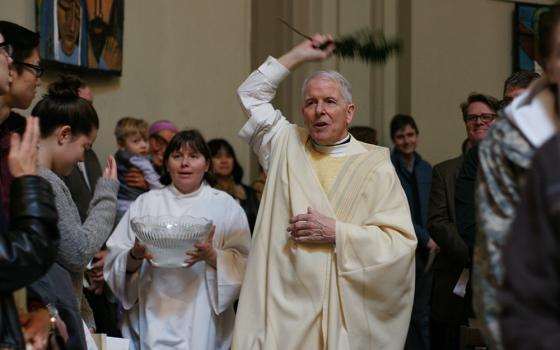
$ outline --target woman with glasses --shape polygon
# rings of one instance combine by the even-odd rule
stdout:
[[[38,119],[29,117],[26,121],[26,130],[22,138],[15,133],[10,135],[8,160],[6,165],[14,179],[9,188],[11,196],[7,196],[11,203],[9,212],[0,207],[0,276],[0,348],[24,349],[25,345],[21,330],[28,331],[30,323],[36,325],[33,332],[26,334],[35,349],[45,347],[48,339],[48,326],[40,322],[48,313],[45,308],[19,317],[12,293],[37,279],[46,272],[55,260],[59,238],[58,230],[56,226],[57,216],[53,201],[54,197],[49,183],[37,176],[37,144],[39,136]],[[9,65],[11,61],[12,47],[5,41],[4,36],[0,33],[0,96],[9,92]],[[0,100],[0,108],[4,107]],[[6,181],[2,175],[2,182]],[[4,120],[0,120],[1,125]]]
[[[39,34],[12,22],[0,21],[0,32],[3,36],[5,42],[11,44],[2,46],[4,56],[9,53],[13,62],[9,68],[10,86],[6,94],[0,97],[0,173],[2,180],[0,184],[0,204],[4,210],[9,210],[9,188],[13,179],[8,170],[7,159],[9,148],[10,134],[15,131],[22,132],[25,127],[25,118],[13,111],[14,108],[25,110],[29,108],[41,83],[41,79],[37,76],[36,71],[16,62],[22,62],[38,66],[40,62],[38,50],[39,42]]]
[[[149,150],[151,155],[151,159],[155,169],[161,175],[163,171],[163,156],[166,148],[170,141],[179,130],[174,123],[168,120],[158,120],[151,125],[148,131],[149,137]]]
[[[10,67],[10,76],[11,80],[10,91],[5,95],[1,97],[3,103],[3,107],[0,111],[0,121],[10,117],[9,125],[17,126],[18,129],[23,130],[23,119],[18,114],[11,112],[14,108],[25,110],[29,108],[36,95],[38,89],[42,82],[40,77],[42,76],[44,70],[40,67],[39,44],[39,34],[12,22],[4,21],[0,21],[0,30],[3,34],[5,39],[11,45],[11,56],[13,63]],[[0,130],[0,139],[5,135]]]

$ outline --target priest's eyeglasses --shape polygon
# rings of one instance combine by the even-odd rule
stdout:
[[[1,44],[0,42],[0,52],[1,52],[10,58],[13,53],[13,46],[6,42],[2,42]]]
[[[483,123],[487,123],[491,122],[496,119],[497,115],[498,114],[492,113],[481,113],[483,114],[475,115],[477,114],[472,114],[466,115],[465,121],[468,123],[475,123],[479,118]]]
[[[40,66],[29,63],[18,61],[14,61],[15,64],[21,65],[29,69],[34,73],[37,78],[39,78],[43,75],[44,71],[44,68],[40,67]]]

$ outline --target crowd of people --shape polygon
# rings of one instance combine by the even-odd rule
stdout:
[[[550,349],[557,346],[560,275],[556,252],[560,249],[560,172],[555,162],[560,160],[560,105],[557,85],[560,80],[560,6],[555,6],[539,20],[539,52],[545,73],[516,72],[506,79],[501,99],[480,92],[467,94],[464,102],[458,101],[457,118],[462,118],[467,133],[457,156],[432,167],[417,151],[421,130],[412,115],[396,114],[389,125],[392,151],[377,145],[377,131],[368,127],[350,127],[356,108],[348,80],[333,70],[316,71],[303,82],[301,110],[305,127],[293,124],[271,103],[282,80],[304,63],[329,59],[336,45],[330,36],[317,35],[297,45],[277,59],[270,57],[239,86],[238,96],[248,120],[238,133],[257,155],[262,172],[253,187],[242,182],[244,172],[229,141],[221,139],[206,140],[201,132],[191,129],[182,130],[169,120],[148,121],[130,116],[119,119],[114,130],[116,151],[102,167],[92,148],[101,122],[94,107],[92,91],[81,78],[64,74],[52,83],[27,118],[12,110],[30,108],[41,78],[38,34],[11,22],[0,21],[0,338],[0,349],[97,349],[91,335],[97,332],[128,339],[131,349],[459,349],[465,330],[479,329],[489,349]],[[161,267],[153,262],[151,249],[134,234],[132,220],[148,216],[197,217],[212,221],[210,234],[185,253],[183,267]]]

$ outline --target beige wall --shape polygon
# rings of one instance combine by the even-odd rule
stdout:
[[[276,103],[293,121],[301,123],[299,109],[301,80],[314,69],[333,68],[342,72],[352,83],[357,112],[353,124],[369,125],[377,129],[382,144],[390,147],[389,123],[394,113],[407,113],[416,118],[421,132],[419,151],[426,159],[434,164],[457,155],[465,135],[459,105],[470,92],[477,91],[500,97],[503,81],[511,72],[512,17],[514,5],[509,2],[486,0],[288,0],[281,1],[260,0],[257,5],[259,20],[253,20],[258,33],[253,36],[253,47],[257,52],[253,57],[253,67],[257,67],[266,54],[278,55],[302,39],[275,21],[275,16],[280,15],[305,33],[329,32],[339,36],[367,26],[374,29],[383,29],[387,36],[399,35],[403,42],[403,50],[397,59],[391,59],[383,66],[367,66],[360,62],[349,62],[333,59],[323,63],[303,66],[283,84]]]
[[[234,92],[250,70],[250,0],[221,1],[211,0],[198,1],[192,0],[126,0],[125,5],[125,38],[123,72],[122,77],[111,79],[83,76],[91,85],[95,98],[94,104],[102,122],[94,148],[101,159],[115,151],[113,128],[119,118],[128,115],[139,117],[152,121],[162,118],[173,120],[180,127],[199,128],[207,138],[223,137],[231,141],[238,152],[242,165],[249,166],[249,148],[235,135],[245,119]],[[0,0],[1,18],[15,22],[30,28],[35,28],[34,9],[34,0]],[[43,86],[57,75],[47,74]]]
[[[323,31],[341,35],[366,26],[385,30],[387,35],[397,34],[403,38],[404,48],[398,59],[391,59],[385,66],[370,67],[358,62],[344,62],[332,59],[324,63],[305,66],[285,82],[276,102],[294,121],[299,122],[300,85],[305,74],[320,67],[338,69],[351,80],[358,109],[354,124],[371,125],[379,130],[382,144],[390,145],[388,130],[390,118],[397,112],[410,113],[417,119],[421,132],[419,152],[429,161],[435,163],[457,155],[465,133],[458,106],[472,90],[500,96],[503,81],[511,71],[511,24],[514,3],[490,0],[255,0],[218,1],[169,0],[127,0],[125,8],[125,40],[123,77],[109,79],[85,77],[92,85],[96,100],[95,105],[102,119],[102,124],[95,150],[104,158],[116,148],[111,130],[119,116],[134,115],[152,121],[159,118],[173,119],[178,125],[199,128],[208,138],[222,136],[233,142],[244,168],[250,169],[250,151],[236,136],[237,129],[243,124],[244,118],[235,96],[236,86],[269,54],[277,56],[301,39],[275,21],[275,16],[280,15],[308,34]],[[34,28],[34,0],[0,0],[0,10],[3,18]],[[50,81],[53,75],[47,75],[45,81]]]
[[[282,17],[304,33],[311,35],[318,32],[331,33],[335,36],[345,35],[363,28],[383,29],[388,36],[395,36],[397,32],[397,6],[395,1],[373,0],[260,0],[254,2],[254,11],[253,66],[257,67],[268,55],[278,56],[295,44],[300,42],[304,39],[277,21],[276,16]],[[385,116],[394,114],[396,106],[396,77],[397,62],[393,57],[383,66],[370,66],[358,61],[346,61],[333,58],[324,62],[303,65],[281,85],[275,104],[293,121],[300,123],[301,84],[307,75],[318,69],[336,69],[348,78],[352,85],[353,96],[357,109],[354,119],[353,125],[369,125],[377,128],[383,134]]]
[[[512,3],[488,0],[404,0],[410,3],[411,10],[410,87],[410,111],[417,121],[421,132],[420,151],[424,157],[434,164],[460,153],[460,145],[465,137],[464,126],[458,105],[474,90],[501,98],[503,82],[512,70],[512,19],[514,6]],[[404,80],[399,84],[407,84]]]

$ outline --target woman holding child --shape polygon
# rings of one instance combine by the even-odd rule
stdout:
[[[163,188],[160,182],[160,176],[154,169],[148,155],[148,123],[144,120],[131,117],[124,117],[118,121],[114,132],[119,149],[115,154],[118,177],[120,184],[118,195],[118,204],[117,221],[119,221],[135,199],[140,195],[151,189],[158,189]],[[148,184],[149,188],[130,187],[127,182],[126,175],[132,168],[136,168],[141,172],[145,182]]]
[[[163,156],[164,173],[161,182],[168,185],[164,189],[150,191],[139,196],[122,219],[107,243],[108,254],[104,271],[106,281],[120,300],[125,311],[123,315],[123,335],[131,340],[131,349],[155,349],[162,348],[185,349],[230,349],[234,320],[233,303],[238,297],[243,278],[250,241],[249,227],[244,211],[231,196],[208,185],[207,180],[211,166],[211,153],[199,131],[181,131],[173,137]],[[213,221],[215,231],[206,242],[200,242],[195,245],[196,249],[185,253],[185,261],[189,267],[159,268],[150,265],[146,248],[136,240],[130,225],[130,219],[147,215],[159,215],[203,217]]]

